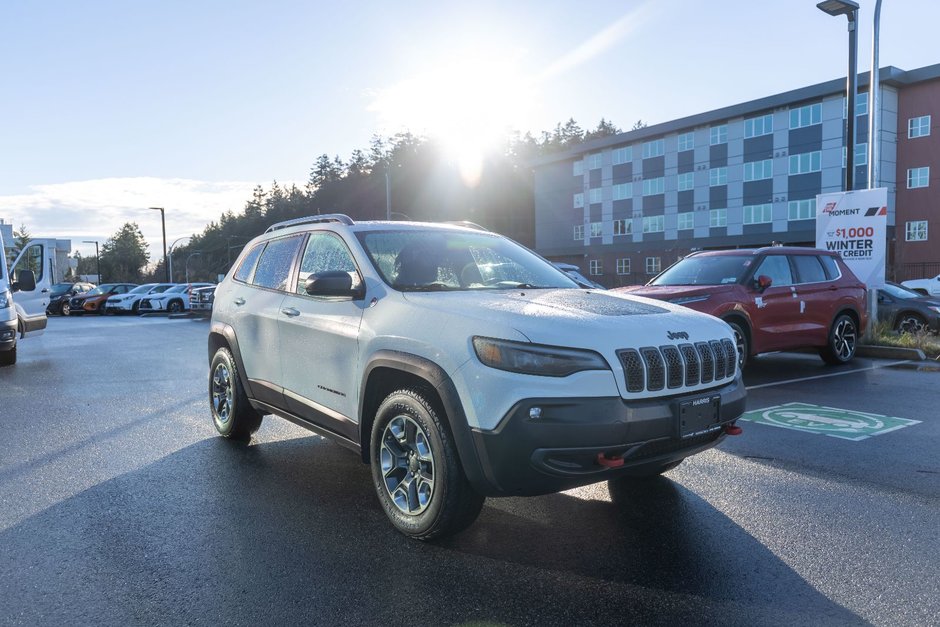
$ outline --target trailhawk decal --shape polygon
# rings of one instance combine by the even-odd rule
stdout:
[[[922,421],[880,415],[858,411],[826,407],[803,403],[790,403],[782,405],[749,411],[743,414],[740,419],[762,424],[831,436],[852,441],[858,441],[916,424]]]

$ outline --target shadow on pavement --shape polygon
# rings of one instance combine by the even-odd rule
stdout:
[[[612,490],[612,501],[588,501],[565,494],[491,501],[474,527],[464,534],[435,545],[410,541],[391,529],[375,498],[368,468],[347,451],[313,436],[245,447],[216,438],[204,440],[137,471],[112,479],[62,502],[0,534],[0,623],[180,623],[453,624],[468,621],[492,621],[512,624],[733,623],[754,624],[861,623],[855,615],[826,598],[726,516],[667,477]]]

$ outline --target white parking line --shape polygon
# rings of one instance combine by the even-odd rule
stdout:
[[[799,382],[846,375],[875,370],[903,364],[912,363],[911,360],[901,360],[903,361],[891,362],[872,366],[865,368],[857,369],[807,377],[750,386],[746,386],[747,390],[784,385]]]

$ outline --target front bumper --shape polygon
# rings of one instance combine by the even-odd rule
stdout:
[[[0,322],[0,351],[4,351],[11,350],[16,344],[18,326],[17,319],[15,318],[12,320]]]
[[[640,474],[707,449],[717,444],[725,435],[724,426],[733,422],[745,411],[746,391],[739,374],[734,382],[712,390],[643,401],[625,401],[621,398],[564,398],[526,399],[515,404],[494,431],[472,430],[474,445],[481,464],[486,485],[476,485],[476,489],[487,495],[533,495],[550,493],[625,475]],[[706,429],[684,438],[679,435],[679,403],[691,399],[720,396],[720,409],[717,421]],[[615,462],[616,467],[600,464],[598,455]],[[539,419],[529,417],[532,407],[542,410]]]

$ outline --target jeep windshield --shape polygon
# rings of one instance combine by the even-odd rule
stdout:
[[[395,230],[358,232],[357,236],[371,261],[386,283],[399,291],[449,291],[453,290],[578,288],[577,284],[553,266],[527,249],[505,238],[490,233],[437,230],[403,229]]]
[[[753,255],[710,255],[686,257],[673,265],[648,284],[655,286],[717,285],[739,283],[743,278],[753,260]]]

